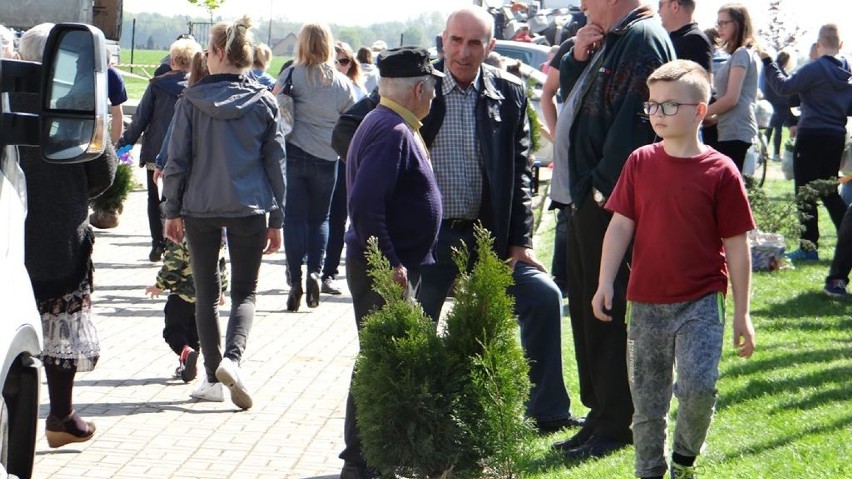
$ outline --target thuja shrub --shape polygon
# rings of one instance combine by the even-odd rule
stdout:
[[[514,313],[514,300],[505,292],[512,283],[512,272],[508,265],[497,257],[493,249],[493,240],[486,229],[478,226],[475,231],[477,260],[469,272],[467,266],[470,262],[469,252],[463,249],[454,251],[454,260],[460,272],[456,284],[454,307],[447,317],[447,333],[444,339],[454,370],[454,377],[459,389],[456,410],[464,435],[464,445],[458,466],[459,476],[478,477],[514,477],[517,463],[522,457],[532,429],[525,417],[525,404],[530,392],[529,367],[519,343],[518,329]]]
[[[460,272],[456,285],[454,308],[448,316],[446,334],[440,338],[420,307],[402,297],[403,289],[394,283],[390,266],[372,240],[367,252],[376,291],[387,301],[385,306],[368,317],[361,331],[361,348],[352,389],[358,411],[357,418],[367,464],[386,473],[415,478],[450,478],[515,477],[518,463],[524,456],[532,429],[524,414],[530,387],[527,362],[520,347],[512,300],[505,292],[512,281],[510,268],[494,254],[491,239],[484,228],[476,227],[477,262],[468,270],[470,255],[466,250],[455,251],[455,260]]]
[[[357,419],[364,455],[369,465],[385,473],[419,478],[448,477],[457,458],[460,426],[454,419],[453,407],[454,395],[448,386],[448,360],[445,349],[432,324],[420,306],[403,297],[403,288],[393,281],[393,272],[387,260],[372,237],[367,252],[374,288],[387,304],[368,316],[360,332],[361,350],[356,362],[352,391],[357,409]]]

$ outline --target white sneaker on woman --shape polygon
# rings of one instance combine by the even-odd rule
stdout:
[[[191,392],[190,397],[201,400],[215,402],[224,402],[224,395],[222,383],[210,383],[205,376],[200,384]]]
[[[252,399],[248,390],[240,378],[240,370],[238,365],[232,360],[224,357],[216,371],[216,376],[222,384],[229,388],[232,402],[241,409],[246,410],[252,407],[253,403]]]

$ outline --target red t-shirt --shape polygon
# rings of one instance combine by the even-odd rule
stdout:
[[[727,293],[727,274],[722,239],[739,235],[752,230],[755,226],[741,176],[731,159],[711,148],[696,157],[684,158],[672,157],[665,152],[661,142],[639,148],[630,155],[606,207],[634,221],[636,225],[634,236],[632,265],[626,298],[635,302],[666,304],[694,300],[712,292]]]

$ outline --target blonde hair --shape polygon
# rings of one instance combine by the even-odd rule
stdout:
[[[172,43],[169,50],[170,61],[176,65],[179,69],[187,69],[191,68],[192,61],[195,54],[201,52],[201,46],[195,40],[187,39],[179,39]]]
[[[318,80],[325,85],[330,84],[334,74],[333,62],[335,58],[334,41],[330,29],[326,24],[318,23],[307,23],[302,26],[297,38],[297,46],[294,64],[306,67],[308,83],[314,84]]]
[[[676,83],[684,86],[687,90],[691,100],[702,102],[708,102],[711,94],[711,86],[708,72],[701,66],[695,62],[688,60],[675,60],[662,65],[650,74],[647,80],[647,84],[649,87],[656,83],[662,82],[671,83]]]
[[[244,69],[249,67],[253,64],[254,50],[253,36],[250,31],[253,25],[251,20],[246,14],[242,18],[232,23],[224,22],[220,22],[212,26],[210,30],[210,46],[214,48],[225,52],[226,61],[236,68]]]
[[[727,53],[731,54],[739,48],[744,46],[749,47],[753,46],[755,42],[753,25],[748,10],[744,5],[737,3],[732,3],[721,6],[718,12],[728,14],[735,25],[737,29],[736,37],[733,41],[725,42],[722,46]]]
[[[254,68],[259,68],[265,70],[268,68],[272,58],[272,52],[269,46],[264,43],[258,43],[255,45],[254,56],[254,60],[253,64]]]
[[[361,68],[350,45],[345,42],[337,41],[335,44],[335,50],[336,54],[344,53],[342,54],[350,60],[349,66],[346,75],[355,85],[362,86],[362,75]]]
[[[818,38],[818,43],[825,48],[832,50],[839,50],[842,44],[840,37],[839,29],[837,24],[830,23],[822,26],[819,31]]]

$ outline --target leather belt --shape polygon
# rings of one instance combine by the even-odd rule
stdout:
[[[446,219],[442,221],[442,228],[451,230],[456,231],[465,231],[473,228],[475,220],[463,219]]]

